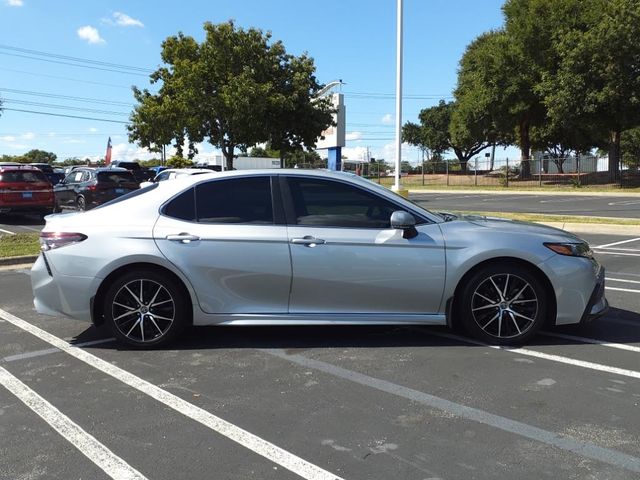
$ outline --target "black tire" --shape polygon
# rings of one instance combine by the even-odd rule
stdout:
[[[188,322],[189,308],[183,290],[173,279],[154,270],[142,269],[121,275],[108,289],[104,297],[103,312],[105,320],[115,336],[120,342],[136,348],[153,348],[167,345],[178,337]]]
[[[76,198],[76,207],[78,211],[82,211],[81,212],[86,210],[86,202],[85,198],[81,195]]]
[[[58,202],[56,201],[55,201],[52,213],[61,213],[62,210]]]
[[[457,307],[463,325],[467,333],[486,343],[502,345],[518,345],[526,342],[534,336],[544,323],[547,312],[547,292],[542,283],[531,271],[517,264],[505,263],[489,265],[475,272],[466,282],[462,289],[461,302]]]

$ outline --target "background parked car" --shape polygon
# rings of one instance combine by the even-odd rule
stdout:
[[[152,184],[164,181],[191,175],[210,174],[214,172],[209,169],[187,168],[183,168],[181,169],[166,169],[161,172],[157,175],[150,181],[141,183],[139,187],[143,188]]]
[[[43,215],[53,212],[54,201],[53,188],[43,172],[35,167],[22,165],[0,166],[0,215],[10,213],[37,213]]]
[[[29,165],[33,166],[41,170],[45,175],[52,185],[55,185],[64,179],[65,175],[60,172],[55,170],[50,164],[44,163],[30,163]]]
[[[133,174],[138,183],[151,180],[155,174],[152,170],[145,168],[141,167],[139,163],[134,161],[119,161],[117,160],[112,162],[109,167],[112,168],[123,168],[129,170]]]
[[[65,177],[65,179],[54,187],[55,201],[55,211],[58,212],[65,208],[69,208],[82,211],[90,209],[139,188],[139,184],[131,172],[122,168],[97,168],[84,167],[75,169]]]

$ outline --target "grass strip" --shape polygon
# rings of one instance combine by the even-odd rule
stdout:
[[[0,236],[0,258],[39,254],[40,250],[39,237],[39,233],[18,233],[14,235],[4,235]]]
[[[534,222],[553,222],[572,223],[595,224],[620,225],[627,225],[640,226],[640,219],[613,218],[607,217],[575,216],[543,214],[525,213],[495,212],[461,211],[454,211],[455,214],[488,216],[491,217],[497,217],[515,220]]]

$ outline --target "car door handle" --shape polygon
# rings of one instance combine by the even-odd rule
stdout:
[[[295,238],[291,239],[291,244],[303,245],[309,247],[314,247],[317,245],[321,245],[327,243],[322,239],[318,239],[312,236],[306,236],[301,238]]]
[[[201,239],[198,236],[189,234],[189,233],[184,232],[176,235],[168,235],[167,234],[166,239],[170,241],[174,241],[186,244],[190,243],[194,241],[198,241]]]

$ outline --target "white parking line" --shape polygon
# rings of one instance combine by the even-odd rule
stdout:
[[[1,309],[0,316],[7,321],[83,362],[156,400],[174,410],[273,462],[308,480],[342,480],[341,478],[223,419],[197,406],[192,404],[173,394],[133,374],[81,349],[73,347],[63,340]]]
[[[0,232],[1,232],[11,235],[15,235],[15,232],[10,231],[3,229],[0,228]]]
[[[490,345],[480,341],[458,335],[438,332],[434,332],[428,331],[429,334],[455,340],[461,342],[473,344],[521,355],[535,357],[555,362],[608,373],[640,379],[640,372],[581,360],[536,351],[517,347],[509,347]]]
[[[627,283],[640,284],[640,281],[635,280],[631,280],[615,278],[606,277],[606,281],[623,282]]]
[[[613,251],[601,250],[599,249],[595,252],[599,255],[607,254],[611,255],[626,256],[640,257],[640,251],[637,253],[629,253]]]
[[[262,349],[261,351],[306,368],[314,369],[339,378],[409,400],[416,403],[447,412],[461,418],[472,421],[574,453],[579,456],[589,458],[635,472],[640,472],[640,458],[614,450],[601,447],[592,443],[576,440],[558,433],[542,429],[531,425],[458,403],[381,379],[297,354],[290,354],[280,349]]]
[[[605,286],[606,291],[607,290],[618,291],[633,293],[640,293],[640,290],[612,287]]]
[[[6,370],[0,366],[0,383],[34,412],[38,415],[49,425],[110,477],[119,480],[143,480],[147,478],[132,467],[66,416],[50,403]]]
[[[611,342],[604,341],[602,340],[589,338],[570,335],[552,332],[540,332],[541,335],[575,341],[577,342],[594,344],[602,346],[640,353],[640,347],[629,345]]]
[[[7,356],[3,358],[4,361],[9,362],[27,359],[47,355],[61,351],[57,348],[47,348],[49,349],[44,349]],[[70,344],[70,346],[77,348],[86,346],[90,346],[100,344],[107,343],[115,341],[115,338],[109,338],[105,339],[83,342],[74,344]]]
[[[607,251],[616,252],[631,252],[640,253],[640,249],[626,248],[611,247],[607,247],[606,249]],[[599,250],[601,249],[606,250],[601,247],[594,247]]]
[[[636,238],[632,239],[629,239],[617,242],[607,244],[594,247],[592,248],[606,248],[610,247],[627,243],[629,243],[640,240],[640,238]]]

